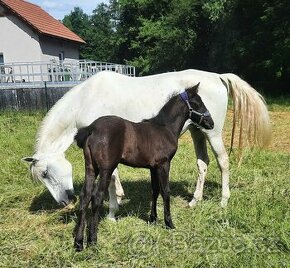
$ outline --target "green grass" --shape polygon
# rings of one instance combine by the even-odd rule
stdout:
[[[285,96],[275,97],[276,98],[270,97],[266,97],[266,101],[268,105],[269,110],[272,111],[290,111],[290,96],[289,94]]]
[[[171,209],[176,230],[166,230],[163,221],[163,205],[160,197],[158,204],[159,222],[155,225],[146,224],[150,208],[150,188],[149,171],[141,169],[134,169],[121,166],[120,173],[126,196],[123,205],[118,213],[118,220],[115,224],[103,218],[99,227],[98,244],[80,253],[74,252],[72,234],[76,218],[76,211],[66,211],[57,206],[48,192],[42,185],[35,184],[31,181],[27,166],[19,160],[23,157],[32,154],[35,134],[43,114],[11,113],[0,114],[0,194],[0,267],[290,267],[290,189],[289,185],[290,173],[290,150],[282,152],[277,148],[259,151],[255,150],[246,152],[242,166],[238,168],[234,159],[231,158],[231,198],[227,209],[222,209],[219,205],[221,194],[220,175],[212,154],[210,155],[211,161],[205,187],[204,200],[195,208],[191,209],[186,206],[194,191],[197,174],[192,144],[187,134],[180,140],[178,152],[173,161],[171,171]],[[78,194],[82,186],[84,170],[82,152],[72,145],[67,154],[68,158],[73,164],[75,188]],[[105,218],[107,208],[103,214]]]

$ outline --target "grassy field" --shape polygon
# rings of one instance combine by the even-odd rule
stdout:
[[[290,175],[290,145],[289,132],[290,110],[289,102],[282,101],[268,105],[273,125],[273,142],[269,149],[246,151],[242,166],[238,169],[234,155],[231,156],[231,198],[227,209],[222,209],[219,205],[221,194],[220,175],[212,153],[203,202],[193,209],[187,208],[187,203],[191,200],[195,185],[197,174],[193,149],[189,135],[185,134],[180,140],[178,152],[172,164],[171,173],[172,214],[176,230],[166,230],[163,221],[163,207],[161,197],[158,204],[159,222],[155,225],[147,224],[151,194],[148,171],[120,166],[120,173],[126,197],[118,215],[118,220],[115,224],[103,218],[100,225],[98,245],[78,253],[74,252],[72,233],[76,218],[76,211],[68,211],[58,207],[46,189],[41,185],[35,184],[31,181],[27,166],[19,160],[33,153],[35,133],[44,114],[14,113],[5,113],[0,115],[0,250],[0,267],[290,267],[290,189],[289,185]],[[67,153],[68,159],[73,163],[75,188],[78,194],[82,185],[84,172],[82,152],[73,145]],[[230,120],[228,118],[225,129],[225,141],[229,145]],[[107,208],[103,214],[105,218]]]

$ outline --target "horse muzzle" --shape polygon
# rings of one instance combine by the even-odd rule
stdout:
[[[75,203],[77,200],[77,198],[75,194],[74,195],[74,190],[72,189],[67,190],[65,191],[66,195],[66,196],[65,200],[63,200],[59,203],[65,207],[72,203]]]

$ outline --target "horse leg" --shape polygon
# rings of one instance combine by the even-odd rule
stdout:
[[[120,206],[122,198],[125,195],[124,192],[123,188],[121,184],[119,175],[118,170],[116,167],[113,172],[113,176],[111,177],[114,177],[115,183],[115,187],[116,191],[117,201]]]
[[[209,137],[209,143],[210,143],[218,163],[221,172],[222,180],[222,194],[221,205],[222,207],[226,207],[230,196],[229,181],[229,160],[228,155],[224,146],[221,134],[220,135],[211,137]]]
[[[150,217],[149,221],[152,223],[155,223],[157,219],[157,210],[156,208],[157,204],[157,200],[160,190],[158,176],[155,169],[150,169],[151,177],[152,195],[152,200]]]
[[[100,210],[103,204],[104,196],[105,196],[105,192],[108,188],[110,183],[113,170],[100,170],[100,178],[97,184],[96,184],[92,193],[92,214],[88,230],[88,237],[87,242],[88,246],[97,241],[97,230],[100,219]]]
[[[165,223],[168,228],[173,229],[175,228],[173,223],[172,221],[170,209],[170,197],[169,180],[169,176],[170,162],[168,162],[166,163],[160,167],[158,167],[156,171],[159,183],[160,188],[160,192],[162,196],[164,204],[164,219]]]
[[[80,205],[77,225],[76,225],[74,233],[74,247],[75,247],[77,251],[79,251],[83,250],[84,230],[86,218],[86,211],[88,207],[91,197],[94,182],[97,175],[93,166],[91,162],[87,163],[88,160],[91,160],[90,156],[88,157],[85,156],[86,160],[86,172],[84,185],[81,192],[80,197]]]
[[[207,172],[207,168],[209,163],[209,159],[207,151],[206,141],[206,137],[205,136],[200,130],[192,129],[190,130],[194,145],[197,160],[198,174],[197,182],[196,187],[193,198],[189,204],[190,208],[191,207],[195,206],[198,202],[202,200],[203,196],[203,192],[204,184]]]
[[[124,195],[124,191],[119,178],[118,169],[116,168],[113,173],[109,187],[109,210],[108,219],[115,221],[115,214],[118,210],[119,206],[120,203],[121,205],[121,200]]]
[[[111,179],[111,180],[108,191],[109,191],[109,213],[107,217],[109,219],[113,221],[115,221],[115,213],[118,211],[119,205],[121,202],[122,196],[124,196],[124,191],[120,182],[119,178],[118,169],[116,168],[113,173]]]

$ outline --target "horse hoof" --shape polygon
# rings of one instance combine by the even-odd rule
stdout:
[[[191,202],[188,203],[188,205],[190,208],[195,207],[198,203],[199,201],[197,199],[193,198],[191,201]]]
[[[117,201],[118,205],[122,205],[122,198],[125,196],[123,195],[117,195]]]
[[[116,222],[116,218],[113,216],[108,215],[107,218],[108,220],[112,222]]]
[[[220,204],[222,208],[226,208],[228,204],[228,200],[226,199],[222,199]]]

